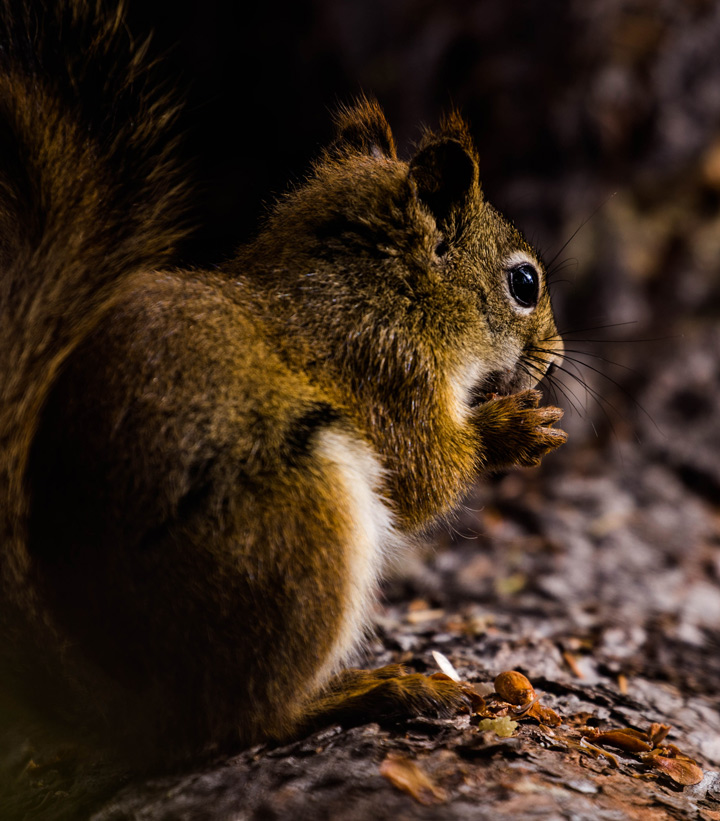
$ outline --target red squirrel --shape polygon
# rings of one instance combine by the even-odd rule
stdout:
[[[534,385],[562,354],[541,259],[516,228],[484,199],[477,157],[468,127],[456,113],[425,134],[408,161],[399,158],[389,125],[377,103],[364,98],[337,113],[337,138],[318,158],[307,180],[279,201],[255,239],[218,270],[173,268],[173,252],[183,235],[188,190],[171,133],[175,106],[153,83],[153,66],[126,34],[121,13],[77,0],[59,0],[39,14],[17,0],[0,5],[0,260],[2,264],[0,412],[2,550],[0,680],[6,700],[28,701],[92,728],[113,744],[183,754],[289,737],[326,720],[453,711],[466,703],[462,685],[391,668],[343,671],[369,627],[372,604],[385,567],[431,523],[452,510],[478,474],[513,465],[533,465],[565,440],[559,408],[542,406]]]

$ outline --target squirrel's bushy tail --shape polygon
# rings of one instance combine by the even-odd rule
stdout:
[[[134,272],[167,265],[185,231],[183,220],[185,194],[174,136],[176,107],[155,78],[158,67],[147,58],[148,42],[134,43],[124,26],[122,4],[109,9],[100,0],[59,0],[38,3],[31,0],[0,0],[0,540],[1,577],[17,596],[26,562],[21,534],[24,509],[23,472],[38,412],[62,361],[94,323],[102,307]]]

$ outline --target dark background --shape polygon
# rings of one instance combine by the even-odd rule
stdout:
[[[167,50],[169,70],[188,91],[185,125],[190,137],[188,145],[207,190],[197,213],[203,217],[204,255],[228,246],[252,232],[262,202],[306,170],[310,159],[331,136],[330,111],[362,90],[377,96],[386,110],[400,144],[408,152],[421,124],[432,124],[452,105],[458,106],[471,122],[483,159],[483,178],[488,195],[507,208],[514,200],[517,219],[531,213],[547,235],[587,216],[562,203],[563,185],[572,179],[575,190],[603,184],[602,193],[649,175],[682,175],[713,136],[720,112],[716,80],[720,67],[717,50],[718,12],[714,2],[621,2],[605,0],[430,2],[426,0],[321,0],[264,4],[251,10],[230,2],[179,3],[139,2],[130,1],[130,27],[135,33],[154,29],[156,47]]]

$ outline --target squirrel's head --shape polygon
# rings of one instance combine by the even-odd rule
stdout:
[[[353,107],[342,109],[337,118],[337,138],[317,163],[312,178],[278,205],[265,234],[281,252],[282,261],[274,270],[283,276],[283,289],[291,281],[301,283],[292,296],[321,312],[327,331],[322,334],[337,343],[337,334],[345,335],[342,350],[376,346],[381,338],[402,350],[404,340],[414,341],[413,358],[424,358],[428,367],[444,373],[459,401],[472,405],[491,393],[509,393],[533,386],[562,354],[562,344],[555,327],[543,262],[517,229],[484,199],[479,179],[478,157],[465,122],[456,114],[449,115],[436,133],[426,132],[409,163],[398,159],[391,130],[377,103],[363,99]]]

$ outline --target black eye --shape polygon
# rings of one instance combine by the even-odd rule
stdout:
[[[537,303],[539,295],[539,276],[537,271],[530,263],[523,263],[512,268],[508,273],[508,281],[510,292],[514,300],[522,307],[534,307]]]

